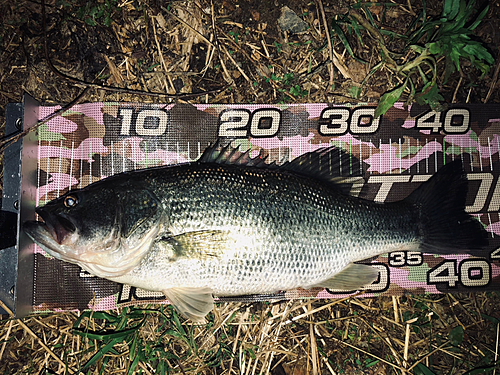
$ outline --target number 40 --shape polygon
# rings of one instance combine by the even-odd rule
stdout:
[[[456,260],[447,260],[439,264],[427,272],[427,284],[447,284],[448,287],[456,287],[458,282],[467,287],[480,287],[485,286],[491,281],[491,266],[486,260],[480,259],[467,259],[460,262],[457,273]]]
[[[416,128],[422,129],[431,130],[431,133],[439,133],[442,128],[446,134],[464,134],[469,130],[470,120],[470,113],[468,109],[462,108],[453,108],[443,112],[429,111],[417,117],[416,122]],[[440,120],[444,117],[444,123]]]

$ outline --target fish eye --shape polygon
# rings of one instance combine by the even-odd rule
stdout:
[[[76,196],[70,195],[64,199],[64,203],[65,207],[70,208],[74,207],[78,204],[78,200]]]

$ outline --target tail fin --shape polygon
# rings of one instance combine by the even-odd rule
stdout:
[[[419,209],[420,225],[423,238],[420,248],[422,252],[450,254],[482,249],[488,244],[487,233],[480,222],[465,212],[466,199],[468,190],[468,181],[461,162],[457,160],[443,167],[427,182],[423,184],[405,200],[414,204]]]

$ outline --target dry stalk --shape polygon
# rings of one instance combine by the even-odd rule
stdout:
[[[376,40],[377,40],[380,47],[384,55],[384,58],[392,69],[397,69],[397,65],[390,55],[390,53],[385,44],[383,37],[378,30],[374,27],[360,14],[354,10],[351,10],[350,13],[372,36]]]
[[[333,65],[340,71],[344,78],[352,80],[352,76],[344,65],[337,57],[334,53],[333,47],[331,42],[329,29],[324,10],[322,0],[317,0],[318,5],[320,9],[323,23],[328,44],[329,56],[333,64],[334,65],[330,64],[330,79],[328,91],[333,87],[334,76]]]
[[[9,338],[12,327],[13,326],[14,320],[12,320],[9,322],[9,326],[7,331],[5,335],[2,340],[3,340],[3,344],[0,350],[0,361],[1,361],[7,343]]]
[[[306,311],[306,312],[300,315],[296,316],[291,319],[286,321],[284,324],[289,324],[305,317],[316,313],[322,310],[329,308],[334,305],[336,305],[343,302],[348,300],[362,293],[356,293],[358,294],[341,299],[335,300],[332,302],[310,311]],[[289,312],[292,312],[297,309],[301,308],[307,305],[307,302],[302,305],[296,308]]]
[[[312,363],[312,371],[313,375],[315,375],[320,374],[319,370],[318,361],[318,354],[317,347],[316,338],[313,327],[313,324],[309,324],[310,341],[311,355],[310,355]]]
[[[166,65],[161,47],[158,39],[156,30],[155,21],[158,22],[155,18],[153,18],[152,23],[153,27],[153,31],[155,42],[156,44],[159,57],[165,73],[166,76],[168,71],[168,70]],[[165,87],[165,92],[168,92],[168,85],[165,79],[164,83]]]
[[[412,323],[416,322],[419,318],[415,318],[405,322],[406,324],[405,334],[404,351],[403,357],[404,361],[403,363],[405,368],[408,367],[408,353],[409,349],[410,333],[410,328]]]
[[[398,305],[399,297],[393,296],[392,297],[393,306],[394,314],[394,320],[397,325],[399,322],[399,312]]]
[[[26,325],[21,319],[16,319],[17,322],[24,330],[27,333],[52,357],[70,374],[74,374],[75,370],[72,369],[63,362],[44,342],[33,332],[31,328]],[[5,305],[3,301],[0,300],[0,306],[8,313],[11,318],[15,318],[13,312]]]
[[[439,351],[447,345],[449,345],[449,342],[447,341],[424,356],[414,363],[409,367],[408,371],[410,371],[416,366],[423,361],[427,359],[435,353]]]
[[[403,361],[402,360],[401,356],[398,351],[394,348],[390,339],[388,336],[384,337],[373,327],[364,319],[361,317],[358,318],[366,325],[364,326],[368,327],[382,342],[386,343],[389,348],[390,349],[399,365],[401,365]]]
[[[408,370],[405,369],[386,360],[373,354],[368,352],[349,343],[342,340],[336,338],[332,336],[331,338],[335,341],[336,341],[352,348],[358,351],[378,360],[394,368],[399,370],[404,373],[408,373],[408,372],[412,367]]]
[[[237,69],[242,75],[249,84],[251,84],[251,80],[249,78],[245,73],[239,66],[225,47],[226,46],[221,46],[224,51],[225,54]]]
[[[497,323],[496,337],[495,354],[494,360],[495,362],[496,363],[498,359],[499,339],[500,327],[500,323]],[[495,367],[493,374],[494,375],[496,374],[496,369]]]
[[[490,87],[488,91],[487,95],[484,101],[484,103],[487,103],[489,100],[494,89],[495,89],[499,82],[498,83],[498,78],[500,71],[500,59],[498,59],[496,65],[495,71],[491,81]]]

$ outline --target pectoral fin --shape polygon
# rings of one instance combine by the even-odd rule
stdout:
[[[168,242],[169,245],[173,247],[176,257],[187,257],[203,259],[217,257],[227,248],[229,241],[229,234],[227,231],[213,230],[207,230],[205,231],[197,231],[189,232],[169,237],[163,240]]]
[[[203,321],[205,316],[214,308],[214,302],[211,289],[207,288],[186,288],[180,287],[178,288],[171,288],[164,291],[163,292],[172,305],[183,315],[195,322]]]
[[[348,291],[353,290],[357,290],[374,282],[378,277],[379,271],[375,268],[368,265],[351,263],[339,273],[329,279],[314,285],[314,287],[320,287],[337,290],[344,290]]]

